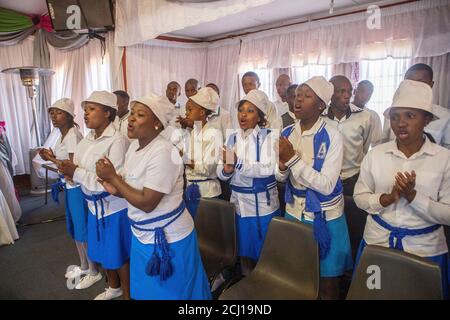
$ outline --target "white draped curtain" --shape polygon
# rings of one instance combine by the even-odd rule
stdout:
[[[206,71],[205,84],[212,82],[218,86],[221,92],[220,94],[221,98],[221,106],[225,109],[230,109],[238,99],[238,92],[240,84],[238,76],[239,56],[239,40],[230,40],[232,41],[227,41],[216,44],[210,45],[207,50]]]
[[[152,93],[161,94],[165,94],[167,84],[171,81],[177,81],[182,87],[181,95],[178,101],[183,104],[187,101],[184,92],[184,84],[188,79],[193,78],[199,80],[201,85],[204,85],[205,80],[207,49],[207,45],[203,44],[180,44],[158,40],[153,40],[144,44],[127,47],[126,54],[128,92],[132,98],[137,98]]]
[[[435,56],[450,52],[450,0],[427,0],[381,9],[380,29],[369,29],[367,25],[369,14],[365,12],[311,22],[263,32],[243,37],[240,58],[240,64],[255,69],[293,67],[312,64],[328,64],[351,63],[366,59],[372,60],[390,57],[399,58],[409,58]]]
[[[51,68],[56,72],[52,79],[52,102],[64,97],[71,98],[74,102],[76,115],[75,120],[83,130],[81,132],[87,133],[84,123],[83,116],[83,111],[81,107],[81,102],[89,96],[92,91],[97,90],[112,90],[111,75],[111,67],[113,64],[110,60],[110,55],[108,50],[103,50],[100,40],[91,40],[88,44],[78,49],[69,51],[65,51],[54,48],[50,46],[50,52]]]
[[[412,60],[411,64],[420,63],[424,63],[430,65],[434,72],[434,80],[433,93],[434,103],[440,105],[444,107],[450,108],[450,53],[448,53],[443,55],[430,57],[420,57]]]
[[[16,175],[24,174],[30,172],[29,150],[31,146],[35,145],[35,138],[32,129],[33,118],[31,104],[26,89],[22,84],[19,75],[0,73],[0,121],[6,121],[6,133],[10,141],[11,147],[17,158],[17,163],[14,169]],[[13,46],[0,46],[0,70],[13,67],[29,66],[33,65],[33,38],[30,37]]]

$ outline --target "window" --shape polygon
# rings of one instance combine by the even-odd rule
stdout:
[[[270,100],[273,100],[273,96],[275,95],[275,84],[273,78],[273,73],[272,69],[257,69],[253,70],[258,76],[260,80],[261,84],[259,89],[265,92],[268,96]],[[245,94],[242,87],[242,77],[244,73],[240,73],[242,74],[239,74],[239,94],[240,98],[244,98]]]
[[[376,111],[382,120],[384,119],[383,112],[390,106],[395,91],[402,80],[406,71],[410,64],[410,59],[400,59],[388,58],[381,60],[372,60],[374,61],[364,60],[360,61],[360,69],[359,80],[368,80],[372,82],[374,86],[374,91],[371,99],[368,104],[369,108]]]
[[[333,65],[307,65],[300,67],[292,67],[292,82],[298,84],[303,83],[314,76],[323,76],[327,79],[330,79],[332,76],[332,71]]]

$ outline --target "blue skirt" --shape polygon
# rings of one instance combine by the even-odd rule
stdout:
[[[80,187],[65,189],[64,192],[66,192],[66,224],[68,232],[74,240],[84,243],[88,241],[88,209],[87,204]]]
[[[164,281],[161,281],[159,276],[148,276],[145,271],[148,262],[152,256],[154,248],[154,244],[142,244],[133,234],[132,239],[130,270],[130,291],[132,299],[141,300],[211,300],[211,294],[208,280],[201,259],[196,234],[194,230],[192,233],[182,240],[169,244],[171,253],[171,261],[173,268],[173,272],[172,276]]]
[[[449,253],[444,254],[435,256],[427,257],[425,258],[437,263],[440,267],[441,271],[442,284],[444,299],[448,299],[449,295],[450,283],[450,272]],[[367,245],[363,238],[360,244],[357,253],[355,260],[355,266],[355,271],[358,264],[364,249]]]
[[[338,277],[342,275],[347,271],[352,269],[353,263],[352,259],[350,241],[345,217],[344,213],[341,217],[328,221],[326,224],[331,236],[331,244],[329,253],[326,258],[320,261],[320,277]],[[298,219],[286,212],[285,218],[289,220],[298,221]],[[305,220],[303,216],[301,222],[313,225],[312,221]]]
[[[271,219],[276,216],[279,216],[279,210],[277,210],[270,214],[264,216],[260,216],[260,220],[261,232],[262,238],[260,238],[258,232],[258,228],[257,217],[242,217],[238,214],[236,214],[236,221],[235,219],[236,226],[238,245],[238,255],[242,257],[246,257],[250,258],[256,262],[258,261],[264,242]]]
[[[97,239],[97,217],[91,212],[88,213],[88,257],[93,261],[102,265],[104,269],[113,270],[119,269],[130,259],[131,237],[131,229],[127,214],[127,208],[101,219],[98,219],[98,226],[99,236]]]

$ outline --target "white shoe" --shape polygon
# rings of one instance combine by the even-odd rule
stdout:
[[[69,265],[66,270],[65,277],[66,278],[68,278],[68,276],[72,271],[73,270],[76,268],[80,268],[79,266],[75,265]]]
[[[76,266],[76,267],[66,273],[65,276],[67,279],[71,279],[76,277],[80,277],[81,279],[81,276],[86,275],[89,271],[89,269],[85,270],[82,270],[80,267]]]
[[[113,288],[109,287],[105,289],[105,291],[97,296],[96,296],[94,300],[112,300],[121,296],[122,296],[123,292],[121,288]]]
[[[94,284],[102,279],[102,275],[100,272],[96,274],[98,275],[92,275],[88,274],[84,277],[81,280],[75,287],[75,289],[84,289],[88,288]]]

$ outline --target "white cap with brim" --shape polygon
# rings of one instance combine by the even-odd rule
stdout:
[[[74,118],[75,117],[74,108],[74,104],[72,100],[68,98],[62,98],[53,103],[48,109],[58,109],[64,111],[69,114]]]
[[[93,91],[89,97],[81,103],[82,107],[84,108],[86,103],[95,103],[113,108],[113,109],[118,110],[117,102],[117,98],[116,95],[110,92],[106,91]]]
[[[330,82],[326,80],[327,79],[322,76],[314,76],[302,84],[304,84],[311,88],[320,99],[327,105],[328,105],[334,93],[334,85]]]
[[[419,81],[407,80],[403,80],[395,92],[393,98],[392,105],[388,108],[383,113],[385,117],[389,117],[389,113],[392,108],[398,107],[419,109],[430,113],[434,116],[432,120],[436,120],[440,118],[434,113],[432,106],[432,90],[430,86],[424,83]]]
[[[202,107],[213,112],[217,112],[218,107],[219,103],[219,99],[220,99],[216,91],[209,87],[204,87],[199,90],[195,95],[190,97],[191,100]]]
[[[150,94],[150,95],[139,98],[135,100],[131,101],[130,105],[131,109],[136,103],[140,103],[148,107],[155,115],[159,119],[165,129],[168,126],[173,117],[173,104],[164,96],[159,96],[155,94]]]
[[[248,101],[254,105],[259,109],[265,114],[267,114],[270,102],[268,96],[262,91],[257,89],[253,89],[245,96],[240,100],[243,101]]]

